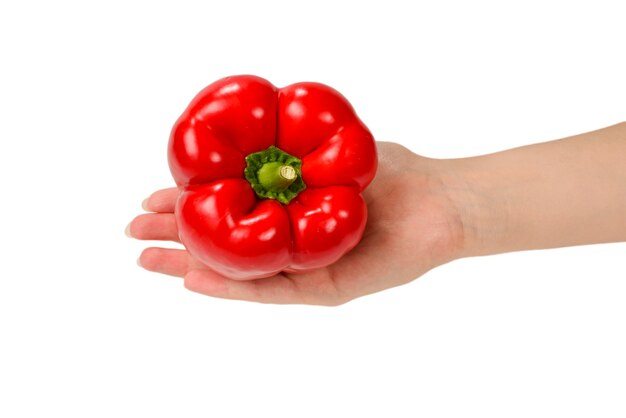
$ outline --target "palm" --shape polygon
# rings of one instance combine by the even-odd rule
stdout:
[[[141,263],[146,269],[185,277],[186,288],[212,296],[280,303],[305,303],[331,305],[339,304],[360,296],[409,282],[434,267],[451,260],[462,245],[462,229],[455,209],[448,199],[438,177],[428,170],[428,160],[418,157],[395,143],[378,143],[380,163],[376,178],[364,194],[369,211],[367,228],[359,245],[337,262],[329,267],[302,274],[282,274],[269,278],[250,281],[233,281],[220,276],[195,261],[184,250],[148,249],[142,254]],[[170,190],[155,193],[148,206],[155,200],[152,210],[167,209],[161,213],[142,215],[131,224],[133,236],[144,239],[177,239],[172,211],[176,191]]]

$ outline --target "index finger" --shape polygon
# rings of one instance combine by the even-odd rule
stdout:
[[[174,187],[175,188],[169,188],[156,191],[143,201],[142,204],[143,209],[150,212],[165,213],[173,213],[174,211],[176,200],[178,196],[178,189]]]

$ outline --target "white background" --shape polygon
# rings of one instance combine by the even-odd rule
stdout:
[[[443,158],[476,155],[593,130],[626,120],[626,27],[621,2],[524,2],[514,6],[498,2],[371,2],[173,1],[168,7],[156,2],[3,2],[0,8],[0,187],[2,192],[0,274],[0,417],[253,417],[387,416],[392,417],[622,417],[626,415],[626,290],[625,243],[503,255],[455,261],[410,284],[332,308],[266,305],[213,299],[186,291],[179,279],[145,272],[134,263],[144,244],[124,237],[123,230],[152,191],[172,184],[166,160],[166,145],[171,124],[199,89],[223,75],[257,73],[280,86],[307,79],[326,83],[345,93],[378,139],[397,141],[424,155]]]

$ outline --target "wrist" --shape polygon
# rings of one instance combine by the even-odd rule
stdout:
[[[501,188],[498,182],[497,171],[488,170],[487,156],[443,160],[439,160],[438,167],[439,176],[452,206],[458,217],[462,238],[458,258],[493,254],[506,251],[503,248],[509,218],[506,189]]]

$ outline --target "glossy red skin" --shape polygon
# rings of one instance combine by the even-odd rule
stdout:
[[[375,140],[345,98],[332,88],[318,83],[298,83],[279,89],[262,78],[246,75],[223,78],[208,86],[197,95],[174,125],[169,142],[168,157],[171,172],[181,192],[175,210],[180,239],[193,256],[220,274],[235,279],[253,279],[272,276],[282,271],[301,272],[330,265],[355,246],[361,238],[367,219],[367,209],[361,193],[374,178],[377,166]],[[307,187],[287,205],[258,198],[243,175],[247,154],[264,150],[272,144],[302,160],[302,177]]]

